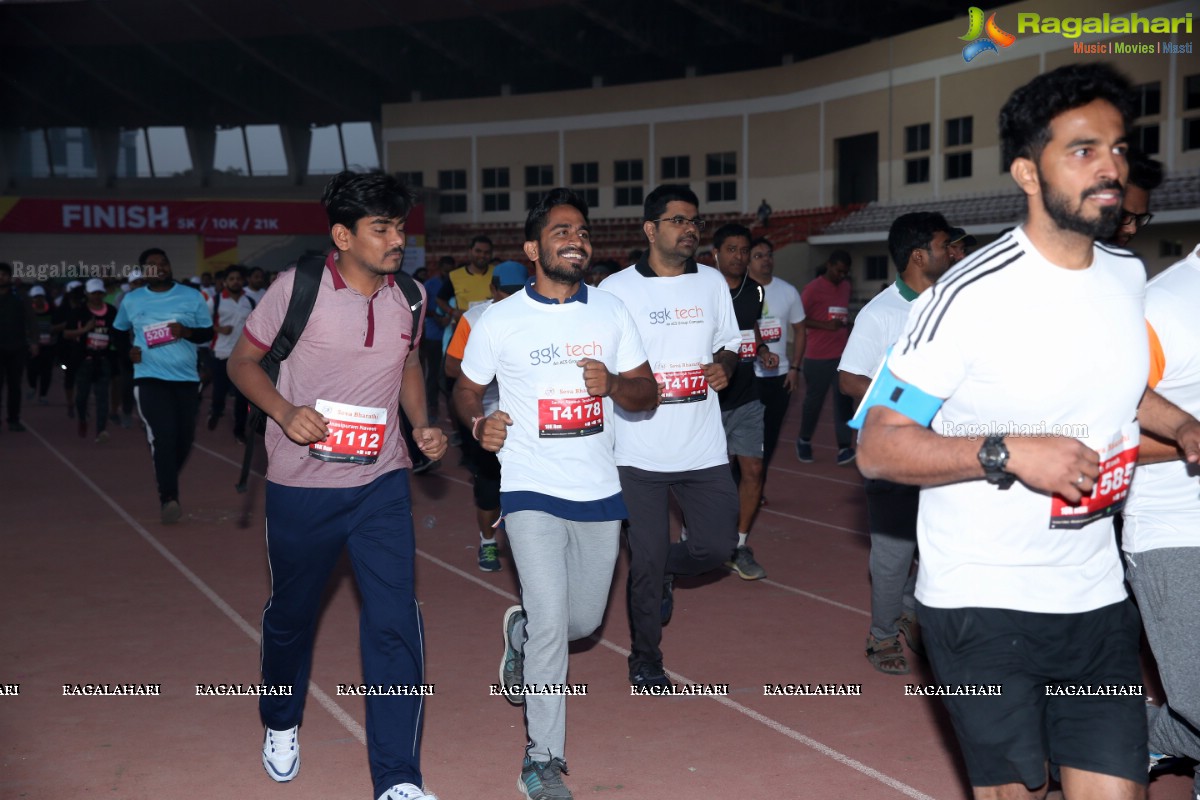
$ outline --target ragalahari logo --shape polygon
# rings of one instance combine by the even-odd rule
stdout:
[[[959,39],[970,43],[963,48],[964,61],[969,62],[984,51],[998,52],[998,47],[1007,48],[1015,42],[1016,37],[1000,29],[996,22],[994,13],[988,17],[985,25],[983,11],[977,7],[969,7],[969,31]]]

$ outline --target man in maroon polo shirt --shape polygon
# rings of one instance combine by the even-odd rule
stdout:
[[[381,800],[416,800],[435,797],[424,792],[419,758],[424,670],[422,624],[414,592],[414,542],[408,474],[412,462],[402,442],[400,407],[414,423],[413,437],[426,457],[439,460],[447,449],[444,433],[428,424],[424,386],[410,307],[395,279],[403,260],[405,220],[414,200],[401,180],[382,173],[343,172],[329,182],[323,196],[333,244],[311,316],[293,351],[281,364],[277,387],[259,365],[284,321],[295,278],[294,269],[274,282],[247,321],[227,367],[230,377],[248,399],[269,415],[265,442],[269,459],[266,496],[267,541],[272,587],[263,616],[262,683],[272,687],[290,687],[290,695],[262,695],[259,713],[266,730],[261,760],[270,778],[281,783],[293,779],[299,770],[297,728],[301,725],[318,611],[327,580],[344,547],[349,550],[363,604],[360,627],[364,685],[376,691],[366,693],[367,744],[375,796]]]

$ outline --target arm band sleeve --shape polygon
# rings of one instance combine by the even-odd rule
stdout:
[[[876,406],[883,406],[893,410],[924,426],[928,426],[945,400],[926,393],[917,387],[902,381],[896,377],[889,367],[887,357],[884,362],[875,376],[854,417],[848,424],[850,428],[861,429],[870,408]]]

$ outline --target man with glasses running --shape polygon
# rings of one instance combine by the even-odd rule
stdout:
[[[671,617],[673,576],[702,574],[724,563],[737,543],[738,494],[730,470],[717,392],[726,387],[737,363],[740,336],[729,289],[719,271],[698,267],[694,257],[705,222],[699,217],[697,196],[684,185],[663,185],[645,198],[643,230],[650,246],[636,264],[606,279],[600,288],[621,297],[633,317],[661,391],[661,406],[653,412],[615,411],[616,458],[629,519],[628,538],[630,551],[629,606],[632,641],[629,669],[631,686],[652,688],[670,686],[662,664],[662,627]],[[669,500],[673,493],[687,519],[688,540],[671,542],[669,526]]]

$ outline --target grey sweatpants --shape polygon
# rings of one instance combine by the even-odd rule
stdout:
[[[522,605],[525,613],[524,683],[531,686],[560,685],[567,683],[569,641],[587,637],[600,626],[605,610],[618,549],[621,521],[581,522],[565,520],[540,511],[521,511],[506,515],[505,528],[520,580]],[[564,695],[526,695],[525,712],[528,742],[526,752],[532,760],[544,763],[555,757],[564,759],[566,712]]]
[[[871,544],[869,559],[869,569],[871,580],[871,621],[870,634],[877,639],[885,639],[898,635],[897,623],[904,612],[915,612],[915,592],[916,573],[911,569],[918,544],[914,539],[883,533],[872,532],[870,536]]]
[[[1167,702],[1153,718],[1149,731],[1149,746],[1152,751],[1200,760],[1200,594],[1197,590],[1196,577],[1200,572],[1200,547],[1184,548],[1165,548],[1126,554],[1127,576],[1139,606],[1146,634],[1158,665],[1162,683],[1167,695]]]

